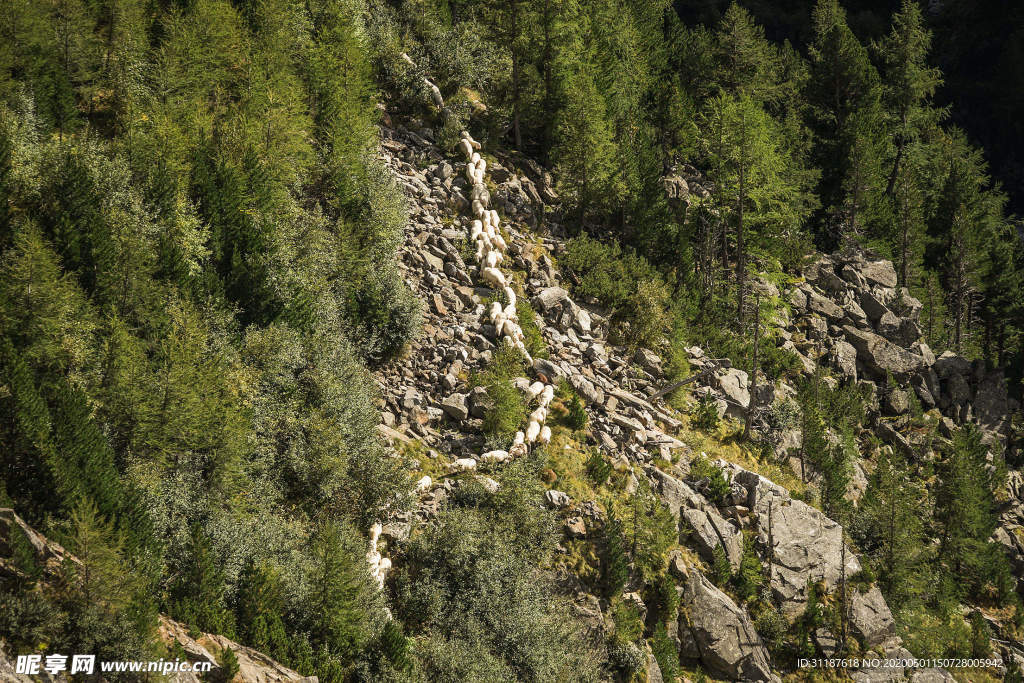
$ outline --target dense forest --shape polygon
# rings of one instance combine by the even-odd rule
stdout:
[[[641,668],[634,643],[648,641],[667,680],[680,665],[657,618],[679,608],[667,580],[666,512],[647,488],[632,489],[620,522],[604,525],[597,582],[613,601],[617,636],[595,644],[573,615],[555,569],[565,563],[558,520],[542,501],[548,456],[543,449],[492,473],[501,488],[460,485],[434,521],[413,534],[382,591],[366,567],[366,538],[374,523],[410,511],[420,471],[379,437],[382,401],[375,373],[402,360],[414,340],[429,342],[420,301],[398,268],[410,204],[380,155],[382,129],[413,120],[443,150],[454,150],[465,130],[484,145],[549,170],[560,201],[534,228],[556,221],[574,294],[607,310],[624,346],[659,348],[676,379],[686,376],[684,348],[694,344],[772,381],[797,377],[798,358],[757,337],[773,307],[761,295],[764,281],[786,283],[818,253],[866,251],[893,262],[900,287],[922,304],[920,342],[1005,372],[1013,396],[1024,372],[1024,253],[1017,211],[1024,211],[1024,14],[1016,3],[622,0],[0,0],[0,504],[78,556],[46,590],[28,551],[14,543],[15,572],[0,582],[0,637],[9,652],[94,652],[107,659],[155,659],[168,653],[155,636],[160,615],[236,640],[318,680],[627,680]],[[1021,629],[1024,615],[1010,564],[990,538],[996,526],[995,494],[1020,456],[1013,432],[993,456],[969,426],[953,435],[942,460],[918,465],[891,449],[872,461],[867,491],[856,506],[846,496],[865,408],[856,384],[838,386],[818,371],[799,381],[794,420],[823,482],[809,501],[845,526],[866,567],[857,580],[879,584],[914,655],[947,656],[985,652],[978,618],[961,619],[961,605],[991,606]],[[763,568],[751,552],[719,582],[748,605],[781,668],[808,654],[831,603],[814,604],[788,626],[761,593]],[[497,403],[483,423],[498,447],[507,447],[526,411],[502,394],[525,365],[496,353],[489,372],[473,378]],[[635,579],[656,595],[644,624],[616,597]],[[681,174],[703,178],[685,208],[665,191]],[[586,429],[582,403],[565,388],[567,433]],[[585,465],[593,481],[617,480],[597,455]],[[719,428],[700,402],[690,424]],[[708,462],[700,462],[713,486],[730,486]],[[430,100],[434,82],[446,105]]]

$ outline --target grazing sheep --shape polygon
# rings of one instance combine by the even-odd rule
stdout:
[[[496,288],[503,288],[506,284],[505,278],[502,272],[495,268],[485,268],[481,271],[481,276],[484,281]]]
[[[427,490],[431,487],[432,483],[432,478],[428,475],[424,475],[417,483],[415,488],[417,492],[422,492]]]
[[[528,425],[525,437],[528,444],[529,443],[534,443],[539,435],[541,430],[541,425],[537,422],[531,421]]]
[[[549,426],[545,425],[542,428],[538,437],[538,443],[542,444],[546,444],[550,442],[551,438],[551,430]]]
[[[455,460],[452,466],[455,471],[466,471],[475,470],[477,466],[476,460],[469,458],[460,458]]]
[[[508,452],[501,450],[494,450],[485,453],[480,456],[481,461],[493,463],[503,463],[509,461],[511,457]]]

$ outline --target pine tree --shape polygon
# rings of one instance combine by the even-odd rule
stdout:
[[[409,650],[409,640],[403,632],[400,624],[391,618],[384,624],[378,637],[380,654],[388,661],[393,668],[399,671],[407,671],[411,665],[411,660]]]
[[[870,556],[886,598],[894,608],[923,598],[928,588],[928,566],[929,556],[924,524],[927,518],[921,507],[926,504],[926,494],[902,454],[883,448],[859,508],[853,527],[861,546]]]
[[[341,529],[335,522],[322,524],[313,540],[307,579],[311,592],[308,598],[310,637],[314,646],[325,648],[344,662],[352,661],[369,638],[370,618],[367,608],[374,590],[367,570],[364,556],[356,546],[356,539],[350,531]]]
[[[942,463],[940,471],[941,483],[936,495],[935,517],[942,530],[939,549],[939,561],[957,588],[960,598],[991,599],[997,596],[1002,600],[1013,596],[1013,583],[1006,558],[998,546],[988,541],[997,524],[994,492],[999,483],[995,476],[999,469],[989,468],[987,460],[988,447],[982,442],[980,430],[968,423],[954,435],[953,446]]]
[[[279,660],[288,660],[288,637],[283,619],[285,608],[283,593],[280,578],[268,567],[250,560],[239,577],[234,613],[240,639],[244,643]]]
[[[200,524],[192,523],[187,545],[175,568],[176,574],[169,588],[168,605],[171,615],[198,630],[232,637],[234,630],[233,615],[228,611],[224,603],[225,584],[222,571],[209,538]]]
[[[888,174],[886,194],[893,196],[901,175],[902,165],[907,162],[910,148],[917,144],[924,130],[933,125],[941,118],[941,112],[930,105],[930,99],[942,84],[941,72],[927,63],[931,42],[931,34],[926,28],[919,3],[912,0],[903,0],[900,11],[893,16],[891,32],[875,48],[883,64],[883,100],[894,136],[895,151]]]
[[[855,237],[873,217],[881,191],[882,126],[881,89],[877,72],[869,59],[867,51],[858,41],[847,24],[845,13],[836,0],[819,0],[813,13],[815,37],[810,49],[811,69],[806,91],[810,112],[809,123],[816,136],[815,162],[823,170],[818,192],[825,211],[823,226],[827,237],[835,241]]]
[[[575,219],[583,224],[592,218],[604,215],[611,207],[611,200],[618,195],[622,188],[615,169],[615,162],[618,152],[608,120],[604,100],[595,83],[591,68],[584,64],[575,64],[563,76],[566,103],[559,115],[553,158],[558,171],[561,192],[569,199]]]
[[[619,520],[612,520],[606,524],[604,535],[604,551],[602,560],[604,592],[607,597],[612,597],[620,594],[629,577],[629,562],[622,524]]]

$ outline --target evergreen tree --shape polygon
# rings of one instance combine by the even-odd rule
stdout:
[[[881,161],[883,155],[881,93],[879,77],[864,48],[847,25],[845,13],[836,0],[819,0],[813,13],[815,38],[809,49],[811,68],[806,93],[809,106],[809,123],[816,137],[815,162],[822,171],[819,193],[825,212],[822,223],[826,238],[835,242],[857,236],[872,219],[882,190]]]
[[[612,200],[623,190],[615,169],[617,149],[608,121],[604,100],[597,88],[591,69],[584,64],[577,64],[569,67],[563,78],[566,103],[559,115],[553,157],[557,170],[562,193],[570,203],[574,216],[581,223],[606,214]]]
[[[175,575],[168,589],[168,608],[172,616],[199,630],[232,637],[234,630],[234,620],[224,603],[225,582],[219,560],[205,531],[200,523],[192,523],[186,547],[175,567]]]
[[[899,452],[883,449],[858,510],[857,517],[852,527],[861,547],[866,551],[879,577],[879,582],[890,605],[895,609],[924,597],[930,589],[928,567],[929,555],[925,533],[925,522],[929,515],[922,514],[922,506],[926,504],[926,495],[904,458]]]
[[[355,535],[333,523],[324,523],[313,540],[307,579],[310,593],[306,598],[306,618],[312,643],[316,647],[322,647],[345,663],[352,661],[361,650],[370,635],[372,597],[375,591],[367,570],[364,554],[357,548]]]
[[[941,118],[941,112],[930,105],[930,99],[942,83],[941,71],[927,64],[931,45],[931,34],[925,26],[920,5],[913,0],[903,0],[900,10],[893,16],[891,32],[875,47],[883,66],[883,101],[893,134],[895,152],[889,169],[886,194],[893,196],[901,173],[901,166],[907,162],[910,149],[918,143],[924,130],[933,125]]]
[[[997,477],[998,470],[988,466],[988,447],[982,443],[980,431],[969,423],[954,435],[953,446],[941,465],[941,483],[937,492],[935,516],[942,530],[939,549],[939,562],[957,588],[960,598],[991,599],[997,596],[1002,600],[1013,596],[1013,582],[1006,559],[999,547],[988,540],[998,523],[993,494],[999,484]]]
[[[283,618],[285,607],[284,599],[280,578],[268,567],[250,560],[239,577],[234,612],[239,637],[243,643],[280,660],[288,660],[288,637]]]
[[[604,550],[602,559],[603,579],[605,595],[611,597],[619,595],[629,578],[629,560],[621,522],[617,520],[612,520],[606,525],[604,535]]]

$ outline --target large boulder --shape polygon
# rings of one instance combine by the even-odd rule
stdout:
[[[853,589],[850,604],[850,624],[855,634],[870,647],[880,644],[895,635],[895,623],[890,610],[885,600],[877,586],[873,586],[864,593],[857,589]]]
[[[865,366],[882,376],[890,372],[898,378],[905,378],[925,369],[926,365],[922,357],[896,345],[879,335],[846,325],[843,329],[847,340],[857,351],[858,358]]]
[[[747,373],[735,368],[729,368],[716,378],[717,387],[724,393],[728,400],[727,414],[736,417],[741,416],[750,403],[749,380]]]
[[[891,261],[885,260],[879,260],[877,261],[860,261],[854,264],[859,273],[870,283],[877,284],[889,288],[895,288],[898,280],[896,272]]]
[[[771,570],[771,588],[780,607],[790,617],[796,617],[806,605],[808,584],[823,580],[830,589],[837,586],[842,576],[844,558],[846,566],[846,575],[850,576],[862,568],[853,552],[842,553],[843,534],[841,526],[818,510],[798,500],[792,499],[785,489],[759,478],[752,494],[752,511],[755,515],[758,546],[772,555]],[[769,539],[775,548],[770,551]],[[745,485],[750,480],[741,480]]]
[[[716,678],[749,681],[779,680],[771,671],[769,655],[746,611],[738,607],[728,596],[713,585],[699,571],[692,571],[683,589],[679,622],[680,652],[685,659],[699,660],[706,672]]]
[[[844,310],[831,300],[825,297],[813,290],[806,291],[807,297],[807,307],[810,312],[815,313],[836,321],[842,320],[845,314]]]
[[[711,565],[714,561],[715,550],[721,545],[731,566],[734,571],[739,568],[743,551],[743,540],[742,533],[713,510],[686,509],[681,512],[681,517],[690,532],[690,537],[703,559]]]

